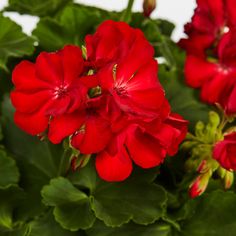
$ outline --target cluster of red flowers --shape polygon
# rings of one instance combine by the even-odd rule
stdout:
[[[201,88],[201,96],[202,100],[211,104],[217,103],[221,105],[227,115],[231,115],[236,113],[236,32],[236,1],[232,0],[197,0],[198,5],[191,23],[186,24],[185,31],[189,38],[180,40],[180,45],[186,49],[187,55],[185,70],[186,80],[189,85],[195,88]]]
[[[197,0],[197,7],[191,23],[188,23],[185,27],[185,32],[188,36],[188,39],[183,39],[178,43],[186,50],[187,54],[185,69],[186,83],[193,88],[201,88],[201,100],[210,104],[217,104],[221,106],[224,111],[226,116],[235,116],[236,112],[236,11],[236,0]],[[224,140],[216,144],[214,149],[213,156],[221,165],[227,169],[232,169],[236,170],[236,159],[232,160],[232,156],[236,157],[235,154],[235,148],[231,148],[231,143],[236,143],[236,134],[231,134],[229,135],[225,135]]]
[[[108,181],[121,181],[128,177],[132,170],[132,162],[143,168],[150,168],[159,165],[167,155],[172,155],[177,152],[178,146],[185,136],[187,131],[187,122],[178,115],[171,113],[169,104],[157,77],[157,63],[154,57],[154,49],[148,42],[140,30],[132,28],[125,23],[121,22],[106,21],[98,27],[94,35],[87,35],[85,39],[86,52],[84,56],[79,47],[70,45],[55,53],[49,53],[43,52],[38,56],[35,64],[28,61],[24,61],[17,65],[13,73],[13,82],[16,88],[11,94],[12,103],[16,109],[15,116],[15,123],[26,132],[32,135],[47,135],[49,140],[56,144],[69,137],[72,146],[84,154],[96,154],[96,168],[101,178]]]

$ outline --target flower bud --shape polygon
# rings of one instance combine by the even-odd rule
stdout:
[[[226,171],[226,173],[224,177],[224,185],[225,189],[229,189],[232,185],[234,180],[234,173],[230,171]]]
[[[71,165],[72,171],[75,171],[82,168],[86,166],[90,159],[91,155],[89,154],[90,155],[85,155],[73,156],[71,160]]]
[[[210,171],[208,172],[198,176],[192,183],[189,187],[189,195],[192,199],[193,198],[200,196],[206,189],[207,188],[210,177],[211,176]]]
[[[197,171],[198,173],[202,173],[206,172],[209,168],[207,164],[207,161],[206,160],[202,160],[199,166],[198,167]]]
[[[151,16],[150,15],[156,7],[156,0],[144,0],[143,5],[143,7],[144,15],[147,17]]]

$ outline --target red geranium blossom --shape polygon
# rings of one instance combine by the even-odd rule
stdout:
[[[232,114],[236,113],[236,65],[235,61],[236,57],[236,31],[230,31],[222,38],[218,46],[218,58],[208,59],[201,58],[193,55],[188,55],[186,60],[185,69],[186,80],[187,84],[195,88],[201,88],[201,96],[202,100],[211,103],[219,103],[224,109],[227,114]]]
[[[48,134],[50,140],[54,143],[59,143],[62,139],[76,131],[81,125],[81,118],[82,110],[86,101],[87,89],[80,77],[83,75],[84,63],[80,48],[73,46],[66,46],[65,48],[55,53],[48,53],[44,52],[39,55],[35,64],[28,61],[24,61],[17,65],[13,72],[13,82],[16,88],[11,94],[11,100],[16,109],[15,117],[15,123],[23,130],[32,135],[37,135],[49,129]]]
[[[236,23],[236,14],[234,9],[236,8],[236,2],[233,0],[197,0],[197,7],[193,16],[191,23],[185,24],[185,32],[189,37],[186,39],[181,39],[180,46],[186,49],[188,53],[204,57],[204,51],[209,48],[215,44],[221,39],[222,35],[230,29],[235,27]]]
[[[231,170],[236,170],[236,132],[232,132],[234,133],[227,134],[224,136],[224,140],[220,141],[217,143],[216,144],[213,151],[213,156],[220,164],[220,165],[226,169]]]
[[[141,31],[133,28],[122,22],[107,21],[99,26],[96,33],[86,37],[87,58],[83,59],[80,48],[73,46],[67,46],[63,49],[55,53],[41,53],[35,64],[28,62],[23,62],[16,67],[13,74],[13,81],[16,88],[11,94],[12,102],[16,109],[15,118],[16,124],[30,134],[37,135],[48,130],[47,136],[54,143],[58,143],[70,135],[71,145],[83,154],[97,154],[96,161],[96,166],[100,176],[106,181],[118,181],[123,180],[129,176],[132,170],[132,161],[143,168],[151,168],[162,163],[167,154],[172,155],[176,153],[178,146],[185,136],[187,131],[187,122],[177,115],[171,115],[170,107],[157,77],[158,66],[154,58],[154,49],[148,42]]]

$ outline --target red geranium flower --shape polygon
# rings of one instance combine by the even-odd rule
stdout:
[[[236,54],[236,32],[230,31],[222,38],[218,46],[218,60],[216,57],[212,63],[212,59],[205,59],[192,55],[188,55],[186,61],[185,68],[185,72],[186,80],[187,84],[195,88],[201,88],[201,96],[202,100],[212,104],[217,103],[221,104],[227,114],[231,114],[236,113],[236,62],[235,64]]]
[[[213,156],[220,164],[220,165],[226,169],[231,170],[236,170],[236,132],[234,132],[224,136],[224,140],[220,141],[217,143],[216,144],[213,151]]]
[[[50,140],[54,143],[58,143],[65,137],[75,132],[81,125],[82,119],[80,118],[82,113],[84,113],[79,110],[83,109],[86,99],[87,89],[80,77],[83,75],[84,63],[80,48],[73,46],[66,46],[65,48],[55,53],[48,53],[44,52],[39,55],[35,64],[27,61],[22,62],[13,70],[13,82],[16,87],[14,91],[11,94],[11,100],[16,110],[15,117],[15,123],[23,130],[32,135],[37,135],[49,129],[48,134]]]
[[[188,36],[188,39],[181,39],[179,45],[186,49],[188,53],[204,57],[204,51],[212,46],[220,40],[222,36],[226,32],[231,28],[234,28],[236,24],[236,14],[234,10],[236,7],[236,2],[233,0],[226,0],[228,1],[220,0],[197,0],[197,7],[193,16],[191,23],[185,24],[185,32]]]
[[[48,137],[54,143],[59,143],[65,138],[71,135],[71,145],[83,154],[98,154],[96,158],[96,167],[101,177],[108,181],[120,181],[128,177],[132,170],[132,161],[143,168],[151,168],[162,163],[167,154],[172,155],[176,153],[178,146],[185,136],[187,131],[187,122],[177,115],[170,115],[170,107],[157,77],[157,63],[154,59],[154,50],[145,38],[141,31],[132,28],[125,23],[121,22],[106,21],[99,26],[96,33],[86,37],[87,57],[85,61],[82,57],[81,50],[75,46],[67,46],[63,49],[55,53],[41,53],[35,64],[28,62],[23,62],[16,67],[13,74],[13,81],[16,87],[11,94],[12,102],[16,109],[15,118],[16,124],[30,134],[37,135],[48,130]]]

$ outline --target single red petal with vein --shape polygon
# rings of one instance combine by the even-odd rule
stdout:
[[[26,132],[32,135],[37,135],[45,131],[48,126],[48,123],[49,117],[44,115],[44,111],[43,110],[39,110],[38,112],[27,114],[28,113],[23,113],[16,111],[14,115],[14,121],[17,125],[19,127]]]
[[[97,153],[103,150],[106,146],[110,140],[112,136],[110,124],[109,122],[103,119],[98,115],[89,115],[88,117],[87,115],[85,122],[84,127],[73,136],[71,142],[72,146],[79,150],[80,150],[81,153],[86,154]]]
[[[108,153],[109,152],[104,151],[100,153],[96,156],[96,160],[95,165],[96,163],[96,169],[99,175],[102,179],[106,181],[113,182],[122,181],[129,177],[132,171],[132,162],[125,148],[121,147],[118,152],[114,155],[113,156]]]
[[[190,55],[188,55],[186,59],[185,68],[185,75],[187,84],[191,86],[192,87],[197,88],[203,85],[206,81],[210,79],[217,74],[217,69],[218,65],[214,63],[208,62],[204,59],[200,58]]]
[[[75,131],[79,130],[83,123],[85,119],[85,115],[84,111],[76,111],[76,112],[55,117],[50,121],[50,124],[48,133],[48,137],[51,142],[55,144],[57,144],[61,142],[65,137],[72,135]]]
[[[162,148],[159,142],[159,140],[150,135],[149,134],[142,131],[138,128],[134,133],[130,133],[127,138],[126,143],[131,159],[139,166],[143,168],[151,168],[157,166],[162,163],[166,155],[166,150]]]

